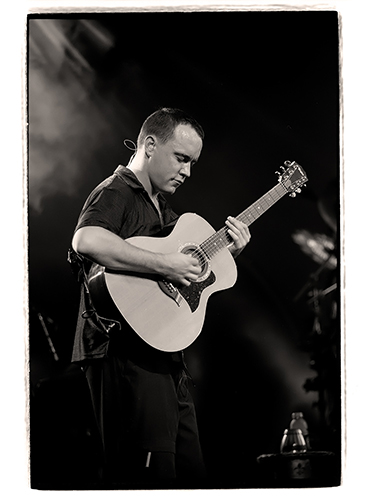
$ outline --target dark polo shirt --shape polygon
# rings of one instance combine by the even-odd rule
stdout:
[[[166,226],[173,225],[177,220],[178,216],[171,208],[163,196],[159,195],[159,203],[162,216],[162,221],[159,214],[145,189],[131,170],[124,166],[118,166],[113,175],[106,179],[93,190],[86,201],[79,217],[75,231],[82,227],[93,226],[103,227],[124,239],[134,236],[154,236],[161,232]],[[95,315],[86,315],[85,311],[93,310],[89,295],[82,282],[79,311],[74,343],[72,357],[72,362],[80,362],[91,359],[97,359],[107,355],[111,338],[105,331]],[[126,333],[121,331],[116,337],[120,338],[119,343],[125,339]],[[90,264],[87,260],[84,266],[87,272]]]

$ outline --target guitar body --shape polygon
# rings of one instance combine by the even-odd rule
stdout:
[[[175,287],[158,276],[131,273],[111,272],[103,268],[89,275],[89,289],[99,314],[104,316],[105,312],[100,309],[100,295],[107,291],[121,316],[146,343],[159,350],[170,352],[179,351],[191,345],[201,332],[205,316],[208,299],[214,292],[232,287],[237,279],[237,267],[231,254],[227,247],[210,259],[206,259],[202,251],[200,253],[202,272],[198,280],[186,287]],[[216,232],[203,218],[195,214],[187,213],[180,217],[171,234],[164,238],[150,237],[134,237],[127,240],[131,244],[145,250],[161,253],[183,252],[193,254],[201,243]]]

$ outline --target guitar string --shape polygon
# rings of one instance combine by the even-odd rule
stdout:
[[[202,255],[202,251],[210,259],[219,251],[223,248],[229,245],[232,241],[228,233],[228,227],[225,226],[211,236],[201,244],[199,245],[197,249],[192,255],[198,259],[202,266],[205,262],[204,258]],[[237,217],[237,219],[247,224],[248,226],[258,218],[262,213],[273,205],[281,197],[279,196],[275,200],[270,191],[255,204],[256,208],[253,205],[247,209]]]
[[[204,257],[205,254],[209,260],[224,248],[228,246],[232,241],[228,233],[228,227],[225,226],[212,235],[199,245],[198,246],[191,255],[197,259],[202,267],[206,264],[206,260]],[[245,223],[249,226],[261,215],[267,210],[287,192],[286,188],[282,184],[278,184],[256,202],[239,215],[237,219]],[[282,191],[280,188],[281,185]]]

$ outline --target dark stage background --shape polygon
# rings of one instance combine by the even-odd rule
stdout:
[[[194,392],[203,447],[213,487],[246,487],[273,486],[264,482],[257,460],[257,455],[277,452],[292,411],[303,411],[308,422],[314,450],[333,451],[340,459],[340,334],[339,265],[335,265],[339,251],[321,268],[338,238],[340,166],[339,145],[339,65],[337,12],[262,12],[130,13],[87,16],[30,16],[28,24],[29,210],[30,384],[31,388],[31,471],[33,488],[94,488],[97,444],[86,387],[78,369],[69,363],[78,305],[78,288],[66,259],[77,216],[89,192],[121,163],[126,164],[133,153],[123,145],[124,138],[135,141],[143,119],[160,106],[180,107],[193,115],[207,132],[202,155],[189,181],[170,200],[176,212],[197,212],[219,230],[228,214],[237,215],[277,183],[274,173],[286,159],[302,164],[310,180],[296,199],[285,197],[251,227],[252,241],[237,261],[239,276],[234,288],[211,297],[203,332],[185,354],[195,383]],[[329,481],[334,486],[339,482],[336,468]],[[324,292],[312,302],[313,292]]]

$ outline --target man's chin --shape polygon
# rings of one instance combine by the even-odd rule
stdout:
[[[167,195],[171,195],[174,194],[179,186],[178,184],[178,186],[172,185],[174,186],[168,185],[162,193]]]

